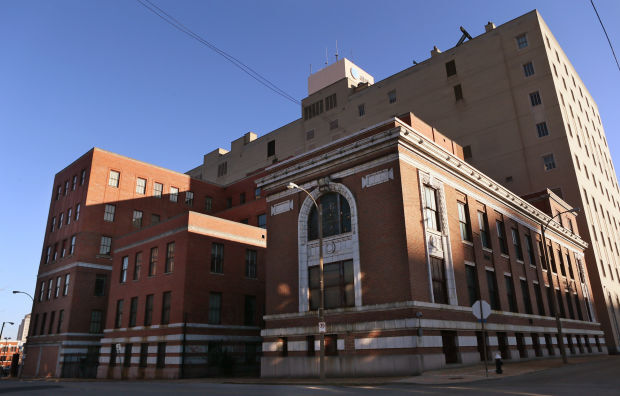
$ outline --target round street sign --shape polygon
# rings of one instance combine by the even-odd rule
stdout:
[[[472,312],[475,317],[480,320],[487,319],[491,312],[491,308],[489,304],[484,300],[477,300],[472,306]]]

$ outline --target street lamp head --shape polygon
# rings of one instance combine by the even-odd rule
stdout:
[[[20,293],[20,291],[14,290],[11,292],[14,294]]]
[[[292,182],[289,182],[287,185],[287,189],[291,190],[294,189],[298,189],[299,187],[298,185]]]
[[[576,208],[571,209],[569,212],[577,214],[578,213],[580,213],[581,209],[578,207],[574,207]]]

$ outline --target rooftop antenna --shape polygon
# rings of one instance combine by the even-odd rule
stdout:
[[[336,52],[335,54],[336,62],[338,62],[338,44],[336,39]]]
[[[325,64],[327,67],[328,63],[328,50],[326,46],[325,57]]]
[[[461,26],[460,29],[463,34],[459,40],[456,45],[457,47],[461,45],[465,40],[466,39],[472,40],[472,38],[469,33],[465,30],[465,28]]]

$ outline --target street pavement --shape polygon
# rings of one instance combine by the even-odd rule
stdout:
[[[142,381],[14,380],[8,379],[0,381],[0,394],[39,395],[81,394],[110,396],[115,395],[204,394],[220,396],[306,395],[325,394],[337,396],[344,395],[505,395],[532,396],[563,395],[620,395],[620,356],[600,356],[596,357],[570,358],[569,365],[563,365],[559,359],[534,360],[527,362],[508,363],[504,365],[504,374],[500,376],[490,370],[488,380],[482,366],[458,367],[428,372],[416,377],[398,378],[363,378],[329,379],[325,385],[314,379],[263,380],[259,379],[206,379],[162,381]]]

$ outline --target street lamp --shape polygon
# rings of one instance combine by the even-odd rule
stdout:
[[[297,189],[303,191],[309,196],[316,208],[318,213],[318,223],[319,245],[319,263],[320,285],[320,303],[318,311],[319,325],[325,323],[324,314],[324,288],[323,241],[322,218],[322,210],[321,206],[307,190],[290,181],[286,188],[292,190]],[[321,381],[325,381],[325,333],[319,329],[320,355],[319,368]]]
[[[31,312],[34,306],[34,298],[29,293],[21,291],[15,290],[13,290],[12,293],[15,294],[24,294],[28,296],[32,301],[33,307],[32,305]],[[26,356],[25,351],[25,347],[24,350],[22,352],[22,359],[21,367],[22,365],[22,368],[25,363]],[[18,377],[21,378],[22,374],[22,369],[20,368]]]
[[[15,294],[24,294],[28,296],[30,299],[31,297],[31,299],[34,304],[34,299],[29,293],[21,291],[13,290],[12,293]]]
[[[558,303],[557,297],[553,283],[553,279],[547,251],[547,246],[545,234],[545,229],[547,229],[552,221],[559,216],[566,213],[576,213],[580,212],[580,208],[575,208],[558,213],[552,217],[545,223],[541,223],[541,228],[543,247],[544,258],[547,269],[547,274],[549,286],[551,291],[553,308],[554,309],[558,335],[558,343],[564,365],[568,363],[567,357],[564,345],[563,337],[562,326],[559,314]],[[553,255],[553,250],[549,253]],[[559,280],[558,283],[561,287]]]
[[[6,323],[11,324],[9,325],[14,325],[14,322],[13,322],[6,321],[2,323],[2,326],[0,330],[0,340],[2,337],[3,330],[4,328]]]

